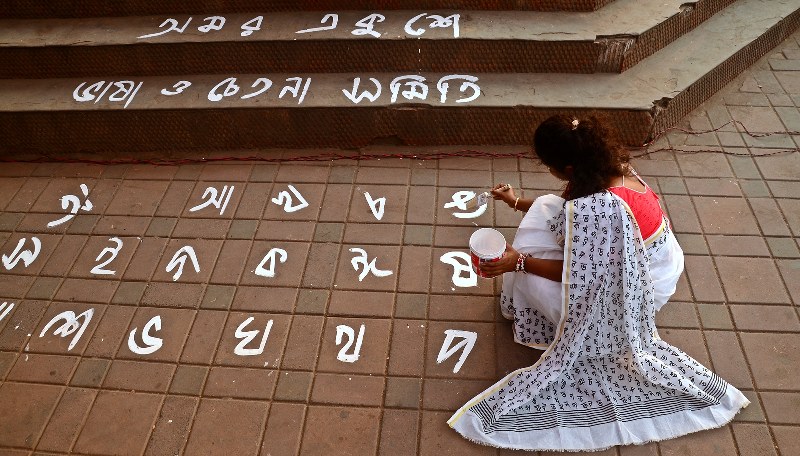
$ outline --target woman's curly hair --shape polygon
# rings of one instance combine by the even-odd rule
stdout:
[[[534,151],[543,164],[554,169],[563,174],[569,165],[572,169],[563,198],[570,200],[586,196],[606,190],[613,178],[627,174],[627,165],[630,159],[629,154],[618,142],[614,132],[605,126],[603,122],[594,116],[580,118],[564,115],[556,115],[547,119],[539,125],[534,136]]]

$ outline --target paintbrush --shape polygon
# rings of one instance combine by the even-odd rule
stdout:
[[[476,195],[465,203],[467,210],[471,211],[483,206],[487,204],[492,197],[491,192],[483,192]],[[502,187],[497,190],[501,191],[506,191],[512,187],[508,183]]]

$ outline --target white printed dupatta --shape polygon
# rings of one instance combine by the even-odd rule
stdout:
[[[742,393],[682,351],[660,339],[656,330],[653,291],[644,242],[627,205],[609,191],[565,202],[564,212],[551,225],[551,229],[565,239],[562,304],[563,312],[552,342],[534,365],[511,373],[462,407],[447,421],[450,426],[470,440],[495,447],[534,450],[582,451],[600,450],[616,445],[648,443],[725,425],[749,402]]]

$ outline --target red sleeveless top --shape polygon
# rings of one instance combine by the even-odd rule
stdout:
[[[640,229],[643,239],[647,239],[655,233],[660,228],[663,217],[663,212],[659,203],[659,198],[651,188],[639,178],[639,180],[645,187],[645,192],[640,192],[623,186],[611,187],[608,190],[618,196],[625,201],[630,208]]]

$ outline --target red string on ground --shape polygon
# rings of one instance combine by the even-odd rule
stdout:
[[[78,163],[103,165],[142,164],[161,166],[173,166],[189,164],[216,162],[324,162],[344,160],[365,161],[387,159],[404,159],[424,161],[458,157],[477,158],[522,158],[530,156],[529,152],[504,153],[470,150],[462,150],[455,152],[445,152],[420,154],[408,153],[380,154],[349,154],[327,153],[306,156],[286,157],[242,156],[227,156],[194,158],[138,159],[134,158],[112,159],[98,159],[67,157],[43,156],[27,159],[0,157],[0,163]],[[798,131],[783,132],[751,133],[742,122],[732,120],[716,128],[707,130],[689,130],[677,127],[669,128],[663,131],[654,139],[638,147],[629,148],[632,158],[639,158],[659,152],[678,152],[687,154],[710,153],[738,156],[750,156],[767,157],[789,153],[800,152],[800,148],[780,149],[770,152],[756,155],[746,152],[736,152],[728,150],[708,149],[700,149],[685,150],[673,147],[667,147],[650,150],[648,148],[669,132],[676,131],[692,135],[697,135],[716,132],[731,124],[740,126],[744,133],[753,138],[766,137],[779,134],[793,136],[800,135]],[[632,151],[643,151],[638,153]]]

